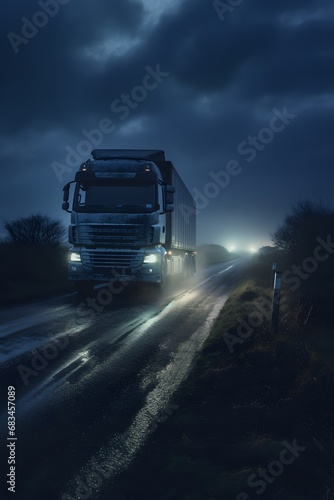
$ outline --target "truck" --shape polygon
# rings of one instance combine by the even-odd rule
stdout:
[[[63,189],[63,209],[71,214],[68,239],[70,244],[68,264],[68,279],[73,281],[79,293],[90,294],[96,284],[117,281],[155,284],[160,289],[168,276],[179,275],[186,277],[192,276],[196,271],[196,208],[194,200],[171,161],[165,160],[165,152],[161,150],[107,149],[96,149],[91,152],[92,158],[82,163],[75,175],[74,180],[66,184]],[[75,185],[72,192],[71,184]]]

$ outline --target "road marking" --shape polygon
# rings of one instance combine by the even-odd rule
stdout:
[[[164,306],[160,311],[149,318],[145,320],[141,323],[136,325],[120,337],[125,338],[123,347],[127,346],[129,342],[131,343],[136,340],[146,332],[150,328],[157,322],[160,320],[173,309],[177,308],[183,302],[187,303],[191,299],[189,295],[193,294],[196,290],[204,284],[209,281],[213,278],[229,270],[233,267],[233,265],[218,273],[212,275],[189,290],[183,291],[173,299]],[[134,337],[127,338],[129,334],[134,332],[135,330],[136,334]],[[117,341],[121,340],[118,337]]]
[[[218,274],[221,274],[226,272],[235,266],[232,266],[234,265],[230,266],[226,269],[219,272]]]
[[[234,267],[233,265],[231,266],[230,266],[226,269],[212,275],[208,278],[201,282],[191,289],[189,291],[197,289],[199,287],[209,281],[214,277],[227,271]]]

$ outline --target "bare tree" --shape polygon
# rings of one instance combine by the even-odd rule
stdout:
[[[16,244],[26,244],[44,246],[58,246],[63,242],[66,231],[61,221],[56,219],[53,219],[47,215],[37,214],[33,214],[25,218],[21,217],[14,220],[6,222],[5,225],[11,243]]]
[[[325,237],[334,232],[334,212],[328,209],[323,202],[315,203],[308,200],[299,202],[293,209],[292,213],[286,216],[282,224],[272,236],[272,240],[276,247],[290,254],[297,253],[301,254],[311,252],[317,244],[317,237]]]

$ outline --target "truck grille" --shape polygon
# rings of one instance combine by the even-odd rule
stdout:
[[[95,245],[120,247],[133,246],[142,246],[148,243],[146,241],[147,236],[146,231],[146,226],[142,224],[119,224],[111,225],[80,225],[80,239],[81,243]]]
[[[83,249],[81,253],[83,265],[93,268],[97,270],[102,269],[118,269],[135,268],[140,267],[143,261],[143,252],[136,252],[116,250],[112,251],[102,251],[86,249]]]

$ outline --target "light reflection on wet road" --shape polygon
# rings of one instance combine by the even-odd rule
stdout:
[[[168,283],[162,294],[130,286],[98,314],[91,310],[72,321],[82,301],[75,293],[30,305],[0,310],[0,326],[2,377],[7,385],[15,385],[17,393],[17,423],[20,442],[17,467],[21,472],[17,487],[16,499],[37,498],[60,499],[62,494],[78,499],[77,484],[84,478],[94,484],[94,464],[103,464],[109,471],[109,479],[126,467],[149,435],[172,400],[174,392],[188,373],[194,358],[233,286],[233,273],[239,273],[243,265],[242,260],[210,267],[198,273],[196,277],[184,281]],[[98,498],[99,487],[97,483],[88,496]],[[1,430],[5,424],[3,411],[1,417]]]

